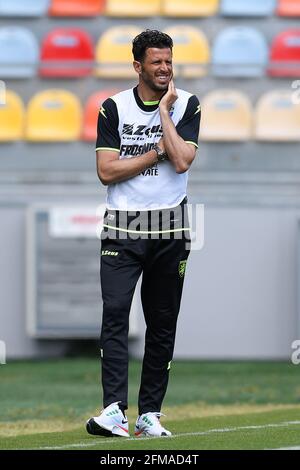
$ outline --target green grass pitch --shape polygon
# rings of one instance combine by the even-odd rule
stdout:
[[[0,366],[0,449],[21,449],[132,450],[138,449],[157,450],[252,449],[300,448],[300,396],[299,367],[288,363],[262,362],[219,362],[175,361],[172,367],[168,391],[162,411],[166,414],[162,422],[173,433],[172,437],[156,438],[137,438],[133,436],[140,371],[140,363],[134,361],[130,364],[128,417],[130,422],[131,437],[127,439],[94,437],[85,432],[85,421],[92,415],[99,414],[101,408],[100,369],[98,360],[70,358],[55,361],[31,362],[14,362]]]

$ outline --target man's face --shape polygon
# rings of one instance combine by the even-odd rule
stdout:
[[[173,75],[172,60],[172,53],[170,48],[158,49],[160,48],[147,48],[145,56],[143,62],[140,63],[141,67],[141,74],[140,76],[145,83],[154,91],[164,91],[168,89],[168,85]]]

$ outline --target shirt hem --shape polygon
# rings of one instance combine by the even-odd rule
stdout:
[[[139,212],[146,211],[150,211],[175,208],[176,207],[182,202],[187,195],[185,194],[179,198],[178,199],[175,203],[171,205],[167,205],[154,207],[151,206],[150,208],[136,208],[128,207],[126,208],[114,207],[110,206],[107,202],[106,205],[107,209],[111,210],[122,211],[141,211]]]

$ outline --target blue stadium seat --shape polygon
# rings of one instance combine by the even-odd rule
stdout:
[[[9,26],[7,27],[0,28],[0,78],[28,78],[35,75],[39,56],[39,47],[36,38],[28,28]]]
[[[276,4],[276,0],[222,0],[220,7],[220,11],[222,15],[227,16],[265,16],[270,15],[274,12]]]
[[[46,15],[50,4],[50,0],[0,0],[0,16],[10,16],[33,17]]]
[[[212,67],[214,76],[227,77],[258,77],[263,75],[268,61],[268,47],[264,36],[256,30],[250,27],[238,26],[234,26],[225,29],[216,37],[212,52]]]

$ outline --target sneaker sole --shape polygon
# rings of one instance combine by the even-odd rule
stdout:
[[[124,437],[117,434],[115,434],[108,430],[99,426],[92,417],[86,424],[86,429],[89,434],[93,435],[97,435],[107,437]]]
[[[162,431],[161,435],[155,435],[148,433],[143,432],[145,431],[139,431],[134,433],[136,438],[143,437],[170,437],[172,434],[169,435],[163,432]]]

